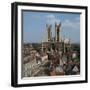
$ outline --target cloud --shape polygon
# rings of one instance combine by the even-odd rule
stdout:
[[[74,42],[79,43],[80,43],[80,19],[79,18],[76,18],[72,19],[66,19],[63,21],[62,22],[62,36],[64,36],[71,39],[71,42],[76,43]]]
[[[60,23],[60,20],[57,18],[52,14],[48,15],[47,14],[46,19],[48,21],[45,21],[49,24],[55,24],[55,22]]]
[[[56,17],[52,14],[49,15],[47,15],[46,18],[53,19]]]
[[[78,30],[80,27],[80,22],[79,18],[75,18],[74,20],[69,20],[67,19],[63,21],[62,26],[64,28],[69,28],[73,30]]]

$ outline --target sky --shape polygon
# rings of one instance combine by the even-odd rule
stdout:
[[[58,25],[61,21],[61,30],[60,34],[62,38],[68,38],[70,39],[72,43],[80,43],[80,14],[78,13],[71,13],[57,12],[59,13],[55,12],[44,12],[28,11],[23,11],[23,42],[28,43],[38,43],[43,41],[46,40],[47,37],[46,24],[52,25],[52,34],[54,37],[55,33],[55,23],[56,21]]]

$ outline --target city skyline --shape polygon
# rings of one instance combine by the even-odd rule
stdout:
[[[65,38],[69,38],[70,39],[72,43],[80,43],[80,14],[72,13],[65,13],[59,12],[61,13],[51,12],[41,12],[27,11],[23,11],[23,42],[26,43],[39,43],[44,40],[45,40],[47,36],[46,35],[47,31],[46,30],[46,24],[51,24],[52,26],[52,35],[55,36],[55,22],[57,23],[61,23],[61,37]]]

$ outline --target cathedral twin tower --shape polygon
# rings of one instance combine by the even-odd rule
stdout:
[[[55,25],[55,37],[52,37],[51,27],[53,26],[49,25],[46,24],[47,30],[47,34],[48,42],[52,41],[52,39],[56,42],[60,42],[60,35],[61,27],[61,23],[57,24],[56,22]]]

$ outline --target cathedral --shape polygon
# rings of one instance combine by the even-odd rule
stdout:
[[[63,54],[61,55],[66,54],[71,52],[71,44],[70,39],[64,39],[66,38],[62,39],[61,34],[61,23],[57,24],[56,22],[55,24],[55,36],[52,35],[52,29],[51,31],[52,27],[51,25],[47,25],[46,23],[47,33],[47,40],[42,42],[42,52],[50,52],[51,53],[57,51],[61,53]]]

